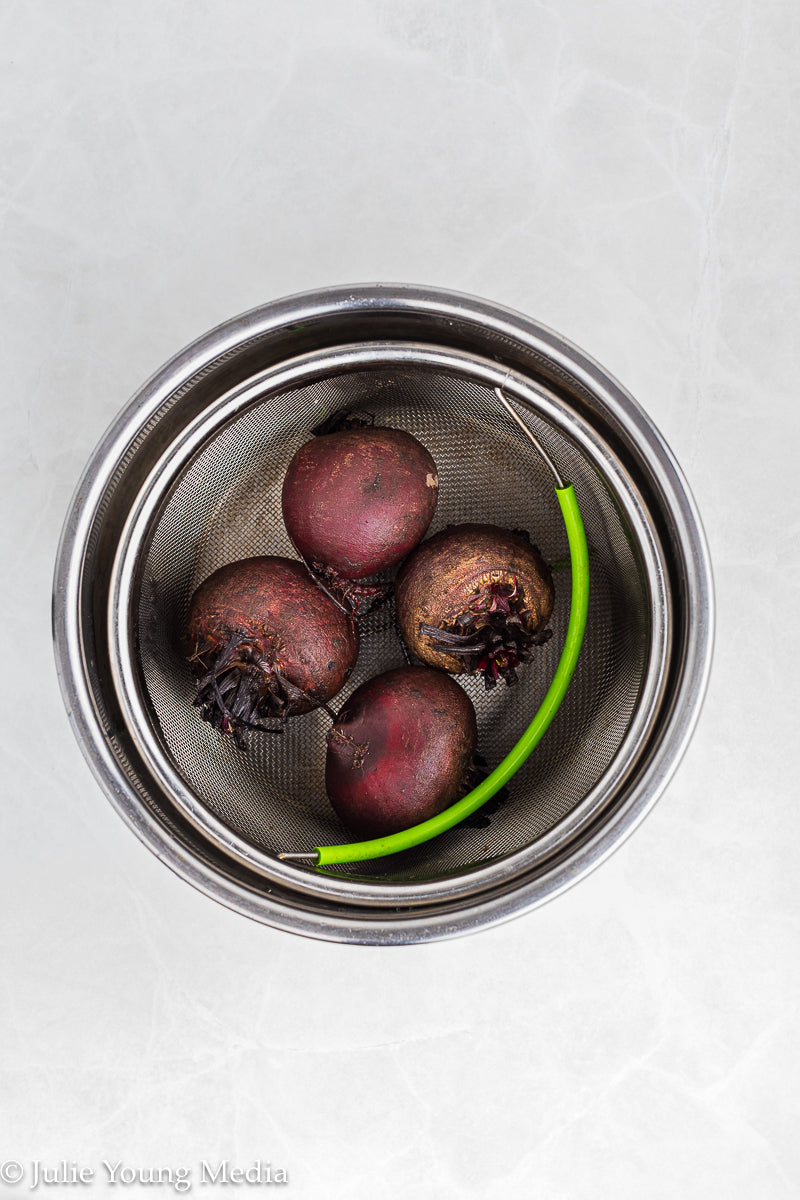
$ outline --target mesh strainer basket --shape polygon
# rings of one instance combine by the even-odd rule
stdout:
[[[601,860],[636,824],[664,788],[694,727],[709,668],[712,606],[709,561],[694,505],[672,456],[642,411],[601,368],[556,335],[524,317],[473,298],[415,287],[375,286],[308,294],[265,306],[220,327],[175,357],[141,390],[112,426],[90,462],[68,516],[56,567],[54,625],[61,686],[80,743],[109,797],[143,840],[178,873],[234,909],[281,928],[329,939],[384,944],[442,937],[499,921],[553,896]],[[487,691],[477,678],[459,677],[477,709],[480,753],[493,767],[516,745],[547,692],[562,651],[569,616],[572,585],[568,538],[548,467],[496,398],[499,387],[576,493],[587,534],[591,597],[583,645],[573,681],[546,735],[510,782],[508,798],[486,823],[460,824],[430,841],[387,858],[317,870],[279,855],[349,840],[325,797],[325,712],[289,719],[282,737],[252,735],[246,755],[199,719],[181,641],[191,595],[202,580],[224,563],[260,553],[295,556],[281,518],[281,484],[290,458],[324,416],[344,410],[410,431],[430,450],[440,473],[440,500],[431,530],[470,520],[529,530],[553,570],[556,592],[552,638],[520,673],[518,686]],[[360,660],[336,707],[365,679],[405,662],[390,602],[362,618]]]

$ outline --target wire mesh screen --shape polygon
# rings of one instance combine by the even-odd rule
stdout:
[[[329,717],[321,710],[288,719],[280,736],[253,732],[246,753],[203,722],[193,705],[194,683],[184,656],[183,633],[194,589],[217,568],[240,558],[263,554],[295,556],[281,516],[281,484],[291,456],[324,418],[337,411],[368,414],[379,424],[407,430],[425,444],[437,463],[440,485],[438,508],[429,533],[465,520],[527,530],[553,570],[556,596],[551,638],[520,671],[518,685],[486,691],[480,679],[458,676],[477,709],[480,752],[492,769],[519,739],[535,713],[553,677],[563,645],[570,609],[569,547],[551,476],[522,434],[500,408],[492,391],[479,383],[423,368],[345,374],[264,399],[228,424],[187,467],[157,520],[142,567],[138,620],[139,665],[154,727],[175,767],[211,813],[254,846],[273,854],[350,840],[324,794],[324,767]],[[632,540],[601,477],[561,431],[527,412],[523,417],[575,487],[586,528],[590,555],[591,597],[586,637],[574,680],[551,728],[526,764],[511,780],[508,799],[480,825],[462,825],[416,849],[383,861],[340,868],[354,877],[424,882],[524,848],[563,819],[603,775],[619,748],[633,715],[647,666],[649,636],[646,586]],[[336,710],[365,679],[406,662],[391,601],[361,618],[361,650],[353,676],[332,704]]]

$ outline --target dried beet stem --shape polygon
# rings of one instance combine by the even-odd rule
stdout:
[[[187,657],[198,682],[195,703],[204,719],[245,748],[249,730],[280,731],[261,723],[271,718],[286,719],[324,704],[336,694],[349,676],[358,652],[358,632],[351,614],[343,613],[300,563],[277,557],[258,557],[227,565],[207,579],[193,596],[187,635],[192,653]]]
[[[533,634],[525,623],[525,608],[516,577],[512,576],[509,582],[493,581],[477,592],[464,611],[448,614],[441,627],[420,623],[419,631],[439,652],[458,657],[467,673],[482,672],[487,690],[493,688],[502,677],[509,686],[517,682],[517,666],[530,660],[533,648],[546,642],[553,633],[549,628]]]
[[[552,577],[538,550],[523,533],[492,526],[453,525],[420,545],[403,566],[396,584],[398,624],[409,649],[422,661],[452,673],[482,673],[487,689],[494,687],[501,678],[509,685],[516,683],[518,667],[529,660],[535,647],[547,641],[552,631],[547,628],[554,601]]]

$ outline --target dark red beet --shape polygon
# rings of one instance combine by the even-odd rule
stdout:
[[[546,628],[554,607],[554,589],[550,570],[525,533],[487,525],[462,524],[445,529],[420,545],[403,565],[395,585],[398,623],[409,650],[425,663],[452,673],[482,672],[488,689],[502,677],[510,684],[516,681],[516,667],[530,659],[533,647],[547,640],[552,632]]]
[[[317,586],[303,565],[283,557],[249,557],[221,568],[206,579],[193,595],[187,632],[191,666],[198,680],[196,701],[203,717],[243,746],[247,729],[260,728],[259,719],[305,713],[334,697],[349,676],[357,658],[359,641],[355,623]]]
[[[358,837],[377,837],[406,829],[441,812],[461,796],[468,786],[471,761],[477,738],[476,714],[468,695],[448,675],[425,667],[407,667],[383,673],[361,685],[345,704],[329,734],[326,767],[326,788],[332,805],[344,824]]]
[[[437,467],[428,451],[406,431],[362,425],[315,437],[300,448],[290,462],[283,485],[282,502],[285,525],[298,552],[317,570],[325,570],[333,583],[358,580],[380,572],[402,560],[422,539],[433,517],[438,497]]]

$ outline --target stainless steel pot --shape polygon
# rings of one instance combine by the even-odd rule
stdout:
[[[695,506],[675,460],[643,411],[602,368],[557,335],[525,317],[472,297],[410,286],[370,286],[309,293],[266,305],[222,325],[178,354],[141,389],[112,425],[89,462],[65,522],[55,574],[54,623],[57,661],[65,702],[86,758],[115,807],[162,860],[216,900],[268,924],[314,937],[375,944],[412,942],[453,935],[509,918],[554,896],[597,864],[635,827],[667,785],[694,728],[709,672],[713,607],[709,558]],[[431,450],[440,472],[440,504],[431,531],[453,521],[480,520],[528,530],[554,567],[557,599],[552,638],[514,688],[484,692],[475,680],[463,681],[478,710],[480,750],[492,766],[518,739],[547,687],[563,638],[571,594],[566,539],[549,476],[525,437],[496,401],[496,387],[513,397],[528,426],[575,487],[590,543],[591,599],[586,638],[574,680],[547,736],[512,782],[511,796],[485,826],[465,825],[400,856],[320,872],[279,858],[279,853],[347,839],[325,798],[322,776],[327,719],[321,711],[289,720],[283,738],[255,738],[246,756],[203,723],[191,706],[192,679],[179,647],[192,590],[221,563],[256,553],[293,554],[280,516],[280,486],[287,463],[324,411],[361,411],[414,433]],[[363,620],[360,663],[342,699],[366,677],[403,662],[390,605]]]

